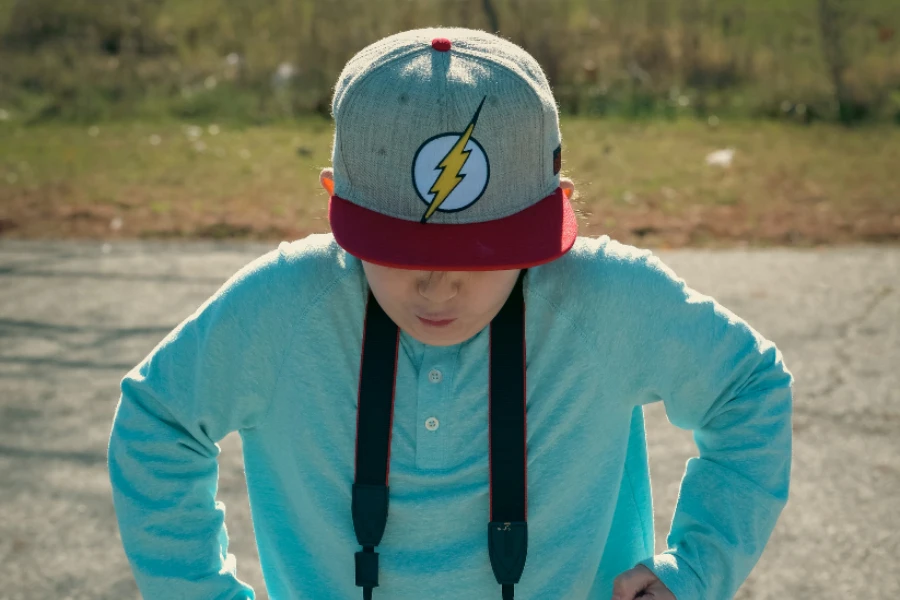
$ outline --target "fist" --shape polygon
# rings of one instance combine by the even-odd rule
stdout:
[[[677,600],[674,595],[653,573],[650,569],[643,565],[637,566],[619,575],[614,581],[612,600],[633,600],[637,599],[650,600]]]

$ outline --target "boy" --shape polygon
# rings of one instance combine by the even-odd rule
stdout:
[[[255,534],[267,588],[273,599],[422,598],[623,599],[730,599],[756,563],[787,500],[790,468],[792,378],[775,346],[706,295],[695,292],[651,254],[608,239],[576,239],[572,181],[560,178],[561,150],[556,106],[546,78],[533,58],[511,43],[476,30],[416,30],[387,38],[361,51],[345,68],[335,88],[333,168],[322,171],[333,233],[285,244],[243,268],[125,377],[109,444],[109,468],[124,548],[145,599],[253,599],[253,591],[236,578],[234,557],[228,554],[223,507],[215,503],[218,443],[230,431],[240,431]],[[701,455],[688,462],[666,552],[654,555],[652,508],[641,405],[662,399],[673,424],[693,431]]]

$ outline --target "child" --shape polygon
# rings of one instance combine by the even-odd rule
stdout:
[[[123,545],[145,599],[249,599],[255,593],[237,578],[224,527],[224,507],[216,503],[218,442],[229,432],[240,431],[254,528],[267,589],[274,600],[305,599],[553,599],[731,599],[757,561],[787,500],[791,459],[792,378],[775,346],[714,300],[691,289],[651,253],[609,240],[576,238],[572,182],[560,177],[561,147],[556,105],[546,78],[533,58],[509,42],[476,30],[444,29],[406,32],[368,46],[347,64],[335,88],[333,168],[322,172],[333,233],[284,244],[243,268],[124,377],[109,445],[109,468]],[[662,400],[672,424],[693,431],[700,455],[688,462],[666,550],[656,555],[642,405]]]

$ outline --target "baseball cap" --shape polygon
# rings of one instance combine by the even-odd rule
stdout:
[[[570,202],[560,186],[561,144],[557,107],[548,80],[536,60],[516,44],[482,31],[458,28],[412,30],[387,37],[361,50],[347,63],[337,82],[332,104],[335,126],[333,153],[334,187],[329,203],[329,221],[337,243],[355,257],[380,265],[404,269],[456,271],[518,269],[536,266],[563,256],[573,245],[577,234],[577,222]]]

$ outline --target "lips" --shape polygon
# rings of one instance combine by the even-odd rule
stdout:
[[[428,317],[418,316],[419,320],[424,324],[431,327],[446,327],[452,323],[457,319],[454,317],[450,317],[439,315],[433,315]]]

